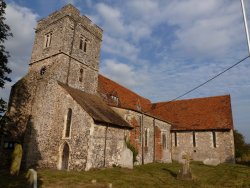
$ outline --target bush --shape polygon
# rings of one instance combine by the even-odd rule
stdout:
[[[137,162],[137,159],[136,158],[138,154],[138,152],[137,148],[134,147],[130,142],[130,140],[127,140],[126,142],[127,148],[128,148],[132,151],[133,155],[133,162]]]

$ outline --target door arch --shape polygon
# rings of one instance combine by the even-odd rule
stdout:
[[[68,166],[69,160],[70,150],[69,146],[67,142],[66,141],[63,147],[62,153],[61,168],[63,170],[68,170]]]

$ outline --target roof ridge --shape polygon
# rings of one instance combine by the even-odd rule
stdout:
[[[152,104],[151,100],[147,98],[140,95],[132,90],[128,88],[113,80],[101,74],[97,75],[100,76],[112,82],[125,89],[138,96],[149,101],[150,101],[151,105]]]
[[[225,97],[231,97],[230,94],[226,94],[224,95],[218,95],[205,97],[193,98],[188,99],[176,100],[170,101],[172,100],[168,101],[163,101],[152,103],[150,104],[154,105],[166,103],[172,103],[176,102],[189,101],[199,100],[206,99],[218,98]]]

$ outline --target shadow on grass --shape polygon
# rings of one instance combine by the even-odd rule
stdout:
[[[15,176],[10,175],[9,171],[7,170],[0,170],[0,187],[3,188],[29,188],[34,187],[28,183],[26,177],[26,172],[22,170],[18,176],[14,175]],[[43,182],[42,181],[38,176],[38,183],[37,181],[38,187],[38,188],[42,187]]]
[[[248,162],[236,162],[236,164],[244,165],[250,167],[250,161],[246,161]]]
[[[177,178],[177,173],[169,169],[165,168],[164,168],[161,170],[168,172],[172,177]]]

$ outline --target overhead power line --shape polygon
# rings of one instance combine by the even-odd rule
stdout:
[[[203,86],[209,82],[213,80],[229,70],[241,63],[246,60],[246,59],[250,57],[250,55],[248,55],[248,56],[240,60],[234,64],[218,74],[209,79],[201,84],[186,92],[184,94],[180,95],[177,97],[167,102],[168,103],[172,102],[190,93]],[[167,104],[165,103],[163,104],[158,106],[158,108],[162,107]],[[144,112],[146,113],[152,111],[152,108],[151,110]]]

